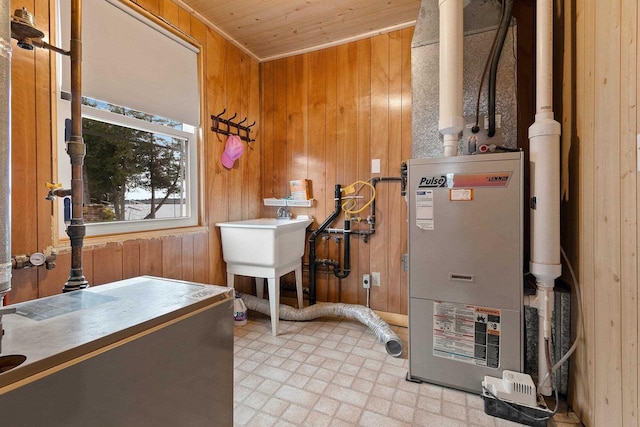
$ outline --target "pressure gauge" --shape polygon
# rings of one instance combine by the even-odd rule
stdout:
[[[36,266],[40,266],[44,264],[46,260],[46,256],[42,253],[37,252],[32,254],[31,253],[29,260],[32,265]]]

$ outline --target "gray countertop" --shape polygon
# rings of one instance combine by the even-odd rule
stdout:
[[[12,305],[17,310],[15,314],[3,315],[2,321],[5,332],[2,342],[2,356],[13,355],[23,355],[28,357],[23,364],[0,375],[0,394],[2,388],[77,359],[172,320],[223,301],[233,297],[233,290],[222,286],[206,285],[176,280],[144,276]]]

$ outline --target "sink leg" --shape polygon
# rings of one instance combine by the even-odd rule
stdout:
[[[274,278],[268,278],[268,287],[270,307],[270,313],[272,329],[272,335],[277,336],[278,325],[279,321],[279,310],[280,284],[280,280],[279,276]]]
[[[295,269],[295,271],[296,289],[298,302],[298,309],[300,309],[304,308],[303,301],[302,277],[302,267],[300,266]]]
[[[263,299],[264,287],[264,278],[255,277],[256,290],[256,294],[257,298],[262,299]]]
[[[230,273],[227,272],[227,287],[234,288],[234,274]]]

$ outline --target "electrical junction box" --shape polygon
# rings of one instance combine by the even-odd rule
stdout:
[[[430,382],[467,391],[481,393],[484,376],[501,377],[503,370],[523,372],[523,164],[522,152],[484,155],[410,160],[408,166],[409,329],[409,380]]]

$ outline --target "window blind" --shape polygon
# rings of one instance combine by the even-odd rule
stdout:
[[[200,119],[200,103],[197,61],[198,49],[117,0],[84,0],[82,7],[82,95],[114,104],[198,126]],[[58,45],[68,51],[70,36],[70,0],[59,0],[61,39]],[[70,61],[68,57],[63,57],[61,86],[63,91],[70,92]]]

